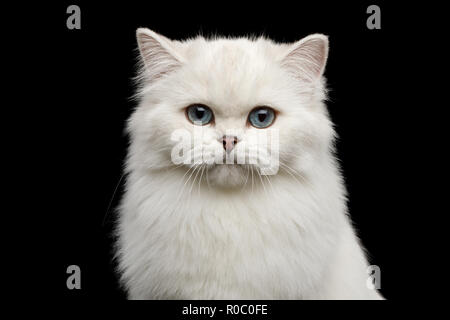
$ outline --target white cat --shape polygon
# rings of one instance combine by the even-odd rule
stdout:
[[[129,120],[128,129],[131,139],[126,167],[127,178],[126,191],[120,207],[118,226],[117,254],[122,281],[130,299],[382,299],[378,292],[367,287],[367,261],[347,215],[345,188],[333,152],[335,133],[323,101],[326,97],[323,75],[328,53],[328,39],[317,33],[292,44],[278,44],[266,39],[206,39],[199,37],[185,41],[173,41],[147,29],[137,29],[137,38],[143,64],[138,95],[141,102]],[[198,149],[201,156],[217,153],[224,155],[241,145],[246,145],[245,154],[250,157],[250,150],[266,149],[255,157],[255,164],[229,164],[207,163],[204,158],[191,155],[192,163],[174,164],[173,151],[180,142],[172,137],[178,129],[191,134],[200,127],[204,130],[200,141],[183,143],[183,147]],[[261,134],[270,130],[279,134],[279,168],[275,175],[261,175],[261,164],[273,147],[249,141],[252,133]]]

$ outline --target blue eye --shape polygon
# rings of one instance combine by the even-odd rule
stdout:
[[[253,126],[257,128],[266,128],[270,126],[273,122],[275,118],[275,114],[274,110],[268,107],[260,107],[254,109],[250,112],[248,120],[252,126]]]
[[[198,125],[205,125],[210,123],[213,119],[213,114],[212,110],[208,107],[204,105],[199,104],[195,104],[190,106],[186,109],[186,113],[188,118],[193,124]]]

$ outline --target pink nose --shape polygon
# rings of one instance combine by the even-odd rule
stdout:
[[[238,141],[236,136],[223,136],[222,139],[223,148],[225,149],[227,153],[231,152],[233,149],[235,145]]]

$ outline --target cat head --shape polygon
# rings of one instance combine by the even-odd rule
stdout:
[[[138,95],[140,103],[130,119],[128,128],[132,139],[129,155],[128,170],[160,170],[172,167],[177,170],[190,170],[187,175],[202,172],[202,176],[211,186],[230,187],[246,184],[250,175],[274,175],[283,174],[303,176],[325,157],[329,156],[334,134],[324,103],[325,95],[323,74],[328,54],[328,38],[317,33],[292,44],[278,44],[262,37],[255,39],[241,38],[233,39],[223,38],[207,39],[200,37],[183,41],[174,41],[147,29],[137,29],[137,37],[141,63]]]

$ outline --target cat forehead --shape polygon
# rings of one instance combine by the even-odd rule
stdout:
[[[269,103],[270,94],[266,89],[275,87],[274,83],[279,78],[281,70],[277,62],[285,51],[284,45],[279,45],[263,38],[253,40],[244,38],[232,39],[225,38],[210,40],[199,38],[178,44],[185,58],[184,78],[190,88],[188,91],[206,103],[210,103],[227,112],[235,111],[243,111],[242,107],[251,107],[257,104]]]
[[[226,38],[206,39],[202,37],[197,38],[177,43],[184,52],[186,59],[191,61],[223,63],[229,65],[235,63],[235,64],[251,62],[252,59],[262,59],[277,60],[281,55],[286,47],[284,44],[276,44],[272,41],[261,37],[252,39],[246,38]]]

